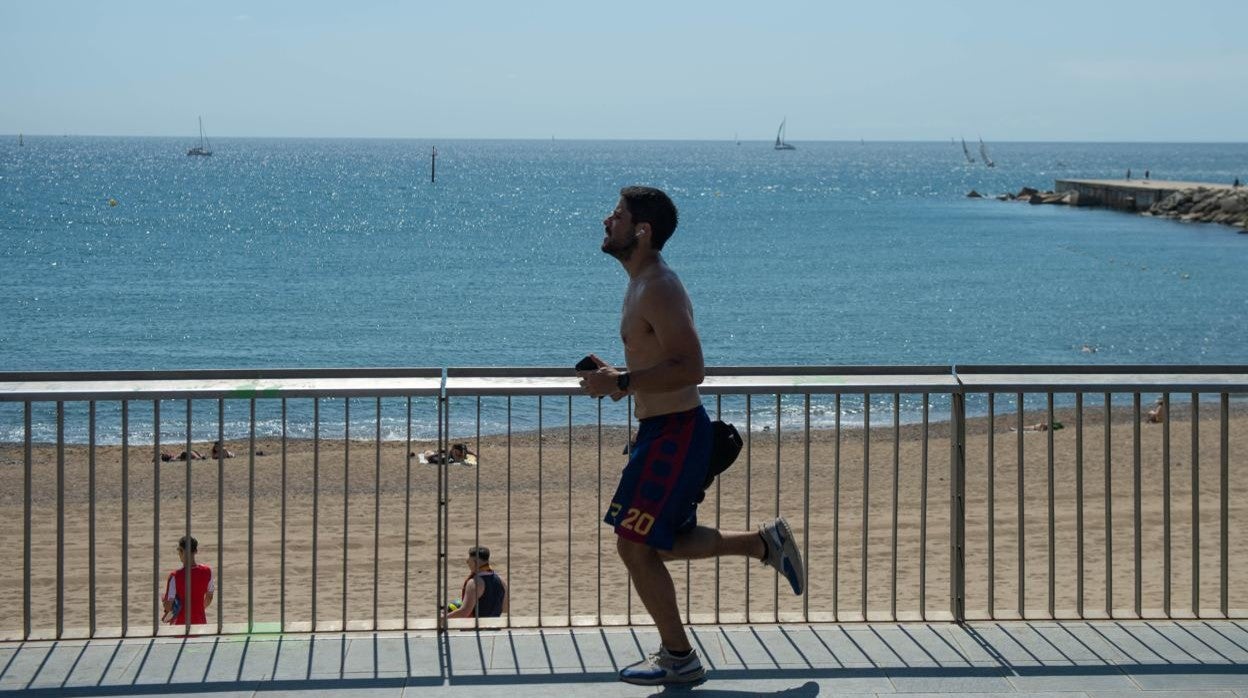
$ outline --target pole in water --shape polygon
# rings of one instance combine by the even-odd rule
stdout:
[[[436,164],[437,150],[435,145],[431,152],[431,183],[436,182]]]

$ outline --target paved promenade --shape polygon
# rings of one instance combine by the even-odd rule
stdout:
[[[1044,622],[913,624],[702,626],[693,629],[694,641],[711,673],[709,680],[695,688],[670,689],[665,692],[740,698],[755,695],[983,694],[1093,696],[1157,696],[1202,695],[1248,698],[1248,622],[1190,621]],[[132,695],[275,696],[285,693],[370,696],[437,695],[546,696],[550,695],[645,696],[661,691],[618,683],[615,673],[658,643],[651,628],[581,628],[569,629],[430,633],[365,633],[298,635],[207,636],[189,639],[52,641],[0,644],[0,691],[22,692],[26,696],[111,696]]]

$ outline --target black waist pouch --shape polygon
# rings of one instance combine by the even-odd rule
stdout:
[[[697,498],[698,503],[702,501],[706,490],[714,481],[716,477],[726,470],[734,463],[743,447],[743,440],[734,425],[718,420],[711,422],[712,432],[712,441],[711,452],[706,476],[702,485],[702,491]]]

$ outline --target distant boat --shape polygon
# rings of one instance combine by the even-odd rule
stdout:
[[[779,128],[774,146],[774,150],[796,150],[795,146],[791,145],[784,140],[786,127],[787,116],[782,122]]]
[[[24,146],[23,135],[24,134],[19,133],[19,147],[20,147]]]
[[[209,144],[204,134],[201,115],[199,118],[199,145],[195,146],[188,150],[187,156],[211,156],[212,152],[209,148]]]
[[[974,157],[970,152],[963,137],[961,142],[962,149],[968,163],[975,163],[976,161]]]
[[[989,155],[986,146],[980,136],[979,143],[979,149],[981,157],[987,167],[995,167],[995,164]]]

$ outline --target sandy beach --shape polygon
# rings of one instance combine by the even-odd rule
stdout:
[[[229,442],[234,459],[197,461],[185,462],[154,463],[151,445],[128,449],[128,587],[125,599],[131,633],[147,632],[153,621],[157,585],[177,562],[175,546],[190,513],[192,534],[200,540],[199,560],[217,569],[219,590],[208,620],[236,624],[256,622],[286,620],[288,626],[311,622],[314,590],[318,627],[335,627],[343,620],[401,622],[405,606],[412,622],[429,622],[443,599],[436,598],[437,467],[420,463],[399,443],[291,440],[259,439],[252,469],[245,442]],[[919,617],[921,589],[929,619],[949,616],[949,424],[903,425],[898,432],[886,423],[872,427],[869,444],[858,429],[801,431],[754,432],[743,455],[698,509],[701,522],[742,531],[782,512],[808,552],[809,594],[797,600],[768,568],[739,559],[670,564],[681,604],[694,620],[789,619],[862,619],[864,589],[869,618]],[[1116,615],[1135,613],[1134,432],[1130,409],[1113,410],[1107,451],[1103,410],[1084,408],[1081,505],[1073,410],[1059,410],[1060,431],[1017,431],[1017,414],[969,420],[967,427],[966,606],[971,617],[987,615],[989,606],[988,440],[993,440],[993,612],[999,617],[1048,615],[1050,563],[1054,569],[1056,614],[1073,616],[1078,606],[1078,516],[1083,518],[1083,612],[1089,616],[1105,614],[1107,563],[1112,562],[1112,606]],[[449,574],[456,588],[464,576],[466,548],[477,542],[488,545],[511,587],[513,624],[602,616],[612,623],[644,613],[614,552],[614,535],[599,522],[623,463],[624,428],[604,428],[601,450],[594,427],[533,433],[468,440],[479,453],[479,467],[449,465]],[[1203,406],[1196,431],[1185,403],[1175,405],[1169,424],[1140,424],[1141,608],[1155,614],[1165,606],[1163,433],[1169,428],[1171,612],[1187,614],[1193,605],[1193,502],[1199,504],[1199,607],[1212,614],[1220,604],[1221,433],[1217,410]],[[99,633],[116,632],[122,615],[123,450],[110,445],[95,452],[95,617]],[[87,447],[69,444],[64,450],[64,625],[67,635],[84,633],[89,615],[90,507]],[[32,453],[32,626],[55,628],[57,561],[57,455],[55,445],[37,444]],[[0,445],[0,553],[8,563],[0,572],[0,636],[20,635],[22,621],[23,453],[20,443]],[[1229,607],[1248,609],[1248,415],[1236,405],[1229,422]],[[1049,441],[1052,437],[1054,560],[1049,558]],[[1024,587],[1020,604],[1018,507],[1024,507]],[[1106,483],[1111,493],[1112,558],[1106,559]],[[1199,481],[1193,490],[1192,434],[1198,435]],[[1043,422],[1043,414],[1026,414],[1023,424]],[[863,578],[864,523],[868,574]],[[283,512],[286,562],[282,582]]]

